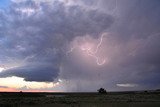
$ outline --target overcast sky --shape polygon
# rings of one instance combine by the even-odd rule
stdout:
[[[109,91],[141,90],[148,89],[156,89],[160,88],[160,19],[160,0],[3,0],[0,3],[0,91],[60,91],[64,92],[77,91],[95,91],[101,87],[105,88]]]

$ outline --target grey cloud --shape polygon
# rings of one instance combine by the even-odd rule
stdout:
[[[59,70],[59,68],[53,67],[55,66],[48,64],[44,64],[45,63],[41,64],[33,64],[25,66],[17,67],[6,70],[2,72],[1,71],[0,77],[10,77],[12,76],[23,77],[25,81],[30,81],[45,82],[50,82],[54,81],[55,78],[57,78]]]
[[[107,90],[117,91],[122,90],[155,89],[160,87],[159,71],[160,67],[160,62],[159,57],[160,51],[159,46],[160,35],[159,31],[160,25],[160,17],[159,13],[160,9],[159,4],[159,0],[149,1],[151,0],[137,0],[131,1],[125,0],[101,0],[99,1],[95,0],[85,1],[87,0],[82,0],[67,6],[62,3],[57,1],[51,4],[41,2],[38,4],[33,1],[30,1],[12,4],[9,10],[2,11],[0,14],[1,23],[3,27],[0,26],[1,31],[0,48],[1,48],[0,55],[1,63],[9,63],[10,61],[5,59],[14,59],[25,60],[25,65],[14,69],[9,69],[0,73],[0,77],[15,76],[24,77],[26,81],[44,81],[48,82],[58,78],[65,79],[67,83],[63,84],[65,91],[94,91],[101,87],[107,88]],[[90,58],[89,60],[90,64],[88,64],[87,60],[81,56],[79,56],[80,51],[76,48],[69,56],[65,56],[67,50],[66,48],[72,40],[73,41],[76,37],[86,36],[84,35],[88,34],[95,38],[99,39],[100,33],[109,32],[109,35],[104,39],[103,44],[100,49],[101,55],[105,56],[109,59],[109,63],[102,66],[97,66],[94,59]],[[29,8],[36,10],[31,14],[24,13],[16,10],[16,8]],[[128,83],[137,84],[137,87],[127,88],[117,87],[117,84],[125,84]],[[117,2],[116,7],[115,6],[115,2]]]
[[[114,15],[115,21],[112,25],[107,31],[111,33],[104,42],[102,46],[102,51],[104,55],[110,59],[109,63],[101,67],[93,66],[88,66],[86,61],[85,63],[81,58],[77,58],[80,56],[72,55],[69,56],[69,61],[66,66],[68,70],[64,72],[63,76],[68,77],[67,79],[76,87],[70,88],[74,91],[79,90],[77,91],[84,90],[88,91],[91,90],[96,90],[97,87],[104,87],[110,90],[131,90],[156,89],[160,87],[160,78],[159,80],[160,72],[159,73],[160,65],[160,60],[159,56],[160,52],[159,45],[160,36],[159,32],[160,24],[159,18],[160,18],[159,12],[160,10],[159,5],[160,1],[156,0],[152,2],[148,0],[144,0],[140,1],[139,0],[131,1],[125,0],[119,1],[117,0],[117,9]],[[138,84],[138,87],[128,88],[120,88],[115,85],[118,83],[122,84],[125,83],[131,83]],[[107,7],[105,8],[106,5],[109,1],[102,0],[100,4],[99,4],[101,9],[108,13]],[[88,88],[84,87],[89,85],[91,84],[94,86],[90,86],[90,89],[86,89]],[[76,66],[74,67],[71,66]]]
[[[72,39],[77,36],[83,36],[86,34],[93,34],[94,37],[97,37],[97,34],[100,33],[110,27],[114,21],[114,18],[108,14],[102,13],[97,10],[87,10],[83,7],[74,5],[68,6],[59,1],[51,2],[51,4],[44,2],[40,2],[38,3],[33,0],[27,0],[29,1],[16,2],[12,2],[8,9],[2,10],[0,15],[1,21],[2,26],[0,26],[1,31],[0,32],[1,36],[0,45],[1,50],[0,53],[1,64],[7,64],[14,63],[14,59],[23,61],[26,64],[13,69],[8,69],[0,73],[0,77],[4,77],[13,76],[23,77],[27,81],[43,81],[50,82],[57,78],[59,73],[59,68],[63,60],[66,50],[65,48]]]

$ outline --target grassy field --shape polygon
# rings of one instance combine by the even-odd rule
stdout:
[[[16,93],[18,92],[12,93],[14,92],[9,93],[1,92],[0,95],[0,107],[160,107],[160,92],[110,92],[106,94],[92,93],[26,93],[22,92]]]

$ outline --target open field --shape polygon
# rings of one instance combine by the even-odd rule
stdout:
[[[11,92],[9,93],[1,92],[0,95],[0,107],[160,107],[160,92],[110,92],[106,94],[92,93],[36,93],[14,92],[16,93]]]

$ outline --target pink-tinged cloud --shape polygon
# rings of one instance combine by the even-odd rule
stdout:
[[[0,88],[0,92],[19,92],[17,89],[11,88]]]
[[[14,88],[0,88],[0,92],[21,92],[19,91],[26,92],[60,92],[58,91],[48,90],[34,89],[25,90],[21,90]]]

